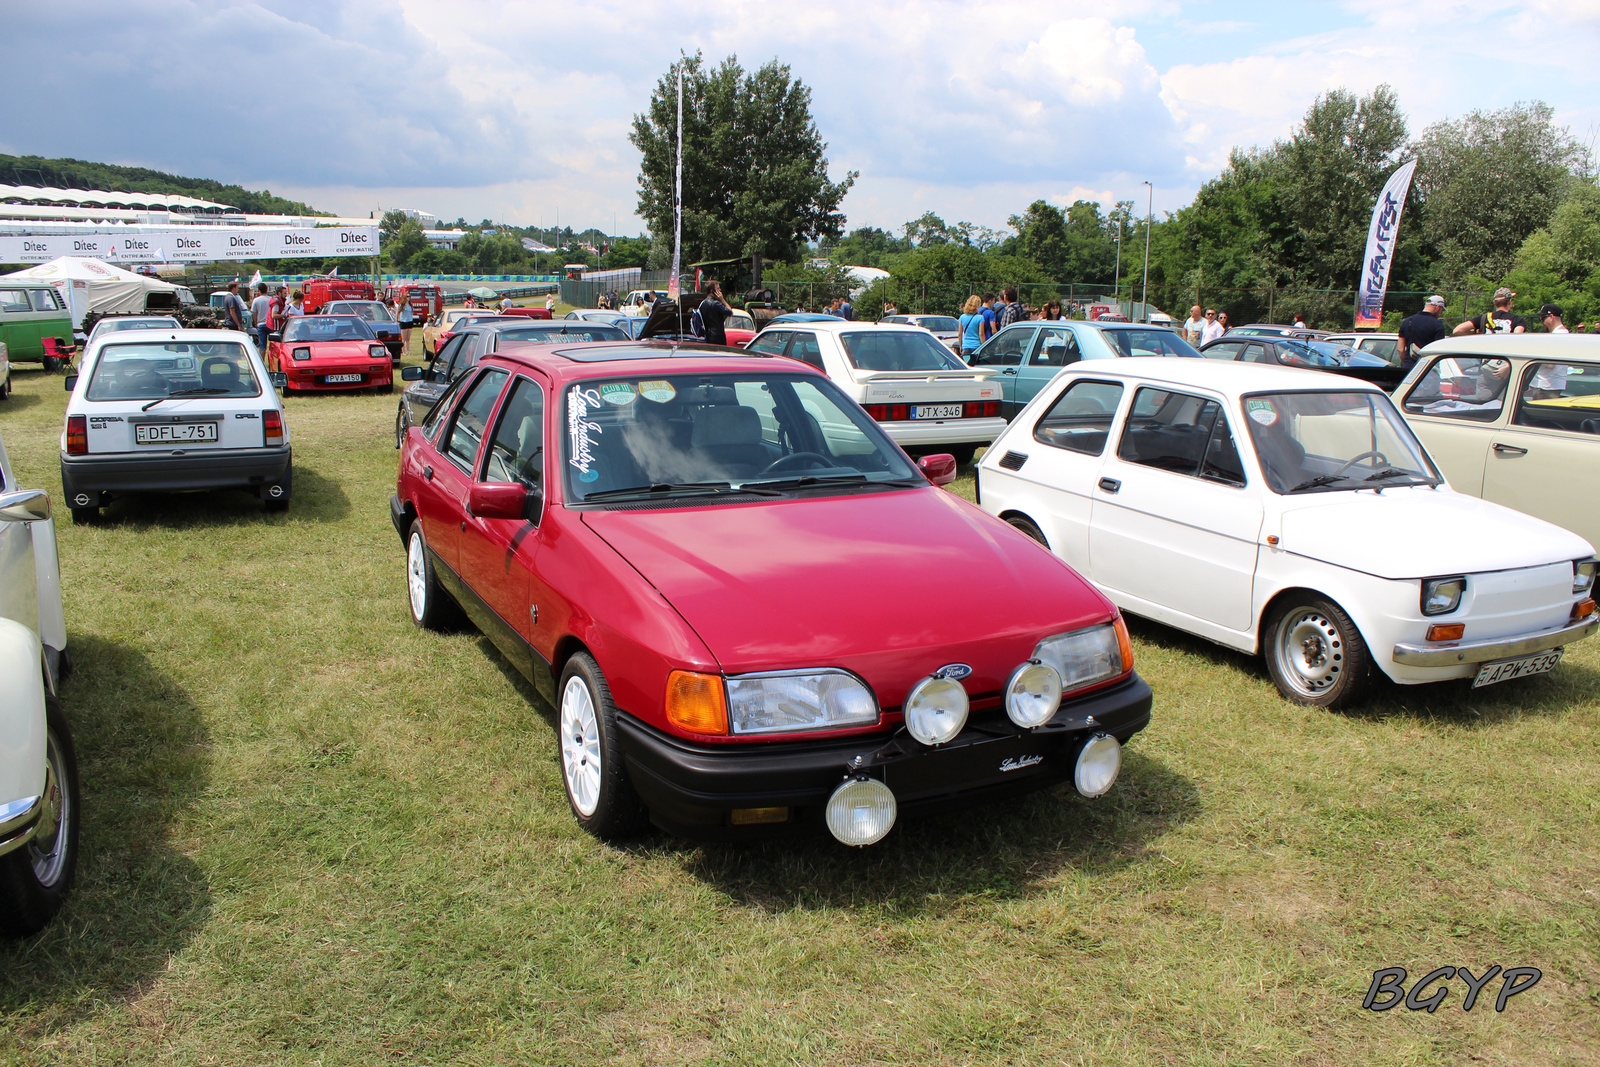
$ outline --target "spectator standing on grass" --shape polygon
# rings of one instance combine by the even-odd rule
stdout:
[[[882,318],[886,318],[900,314],[898,307],[892,299],[886,299],[883,305]]]
[[[1008,287],[1003,290],[1002,296],[1005,303],[998,310],[998,328],[1003,328],[1017,322],[1026,321],[1027,317],[1025,307],[1019,302],[1017,290],[1013,287]]]
[[[469,293],[466,297],[463,304],[464,308],[471,309],[476,308],[476,301],[474,296]]]
[[[1062,306],[1059,300],[1051,300],[1041,307],[1041,319],[1054,321],[1062,319]]]
[[[396,318],[400,328],[402,340],[402,359],[409,355],[411,335],[415,322],[414,312],[410,299],[403,293],[396,297]]]
[[[1225,335],[1229,328],[1228,317],[1226,311],[1218,311],[1217,321]]]
[[[287,287],[280,285],[273,293],[271,299],[271,311],[269,325],[273,331],[280,330],[283,322],[283,311],[286,303]]]
[[[998,314],[994,306],[996,298],[995,294],[991,292],[984,292],[981,299],[980,312],[984,320],[982,335],[983,340],[986,340],[997,332],[998,326]]]
[[[268,286],[263,282],[257,285],[255,297],[250,308],[252,321],[257,335],[259,353],[266,354],[272,325],[272,301],[268,294]]]
[[[986,335],[983,331],[985,323],[980,300],[977,295],[969,295],[958,321],[961,349],[960,354],[965,361],[981,346]]]
[[[1458,325],[1453,332],[1456,336],[1479,333],[1518,334],[1527,332],[1525,318],[1512,313],[1511,306],[1516,293],[1507,287],[1500,287],[1493,296],[1493,311],[1467,319]]]
[[[1201,341],[1201,336],[1206,324],[1199,304],[1192,306],[1189,319],[1184,322],[1182,328],[1184,339],[1197,348]]]
[[[236,280],[228,283],[227,290],[228,294],[223,304],[225,328],[249,333],[247,319],[249,311],[239,294],[239,284]]]
[[[1403,370],[1408,373],[1416,362],[1419,350],[1434,341],[1442,339],[1448,334],[1441,318],[1445,305],[1444,296],[1436,294],[1428,298],[1422,310],[1402,321],[1398,333],[1398,352]]]
[[[843,319],[850,320],[854,319],[853,308],[847,295],[841,299],[838,309],[838,312]]]
[[[709,279],[703,286],[704,297],[698,307],[705,339],[710,344],[725,346],[727,342],[725,330],[725,321],[731,314],[731,309],[724,298],[719,281]]]
[[[556,297],[552,294],[547,296],[545,303],[545,310],[553,312],[556,302]],[[647,312],[650,298],[647,295],[646,302],[646,306]]]
[[[305,313],[303,305],[303,292],[297,289],[291,292],[289,299],[283,310],[282,323],[282,329],[286,330],[290,319],[297,316],[303,316]]]
[[[1205,322],[1201,334],[1201,345],[1205,344],[1222,337],[1224,333],[1224,327],[1217,321],[1217,311],[1208,308],[1205,312]]]

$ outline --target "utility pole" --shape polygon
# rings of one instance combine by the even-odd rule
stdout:
[[[1153,184],[1147,180],[1143,182],[1149,189],[1149,197],[1147,203],[1147,226],[1143,278],[1143,286],[1141,300],[1144,310],[1144,321],[1148,322],[1149,318],[1148,303],[1148,265],[1151,225],[1153,218]]]
[[[1114,273],[1114,300],[1119,306],[1120,313],[1120,263],[1121,241],[1123,237],[1123,213],[1119,210],[1117,214],[1117,220],[1118,230],[1116,238],[1116,267]]]

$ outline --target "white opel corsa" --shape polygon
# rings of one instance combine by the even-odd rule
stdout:
[[[85,349],[81,373],[65,378],[69,397],[60,448],[63,493],[75,522],[90,522],[115,497],[132,492],[240,488],[261,497],[268,512],[287,509],[292,491],[292,456],[289,432],[278,391],[284,375],[269,375],[250,338],[233,330],[121,330],[97,336]]]
[[[1374,386],[1306,370],[1206,360],[1130,359],[1068,367],[1034,398],[982,458],[977,468],[979,505],[1044,543],[1124,609],[1242,651],[1263,654],[1278,689],[1293,702],[1331,707],[1355,700],[1378,670],[1402,685],[1471,677],[1477,686],[1552,670],[1566,645],[1596,632],[1594,548],[1584,539],[1555,525],[1452,490],[1388,397]]]

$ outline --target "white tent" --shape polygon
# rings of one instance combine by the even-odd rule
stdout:
[[[84,316],[90,312],[141,312],[147,309],[148,296],[152,293],[175,294],[189,292],[182,287],[163,280],[134,273],[92,258],[67,256],[11,273],[6,278],[47,282],[56,287],[71,310],[75,329],[81,327]],[[185,302],[193,302],[190,294]]]

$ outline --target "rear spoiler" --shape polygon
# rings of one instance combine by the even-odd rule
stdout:
[[[951,380],[965,380],[984,381],[994,376],[998,371],[990,368],[972,368],[958,369],[952,368],[947,370],[922,372],[904,371],[885,371],[871,372],[853,371],[854,380],[863,383],[872,383],[902,381],[925,381],[931,378]]]

